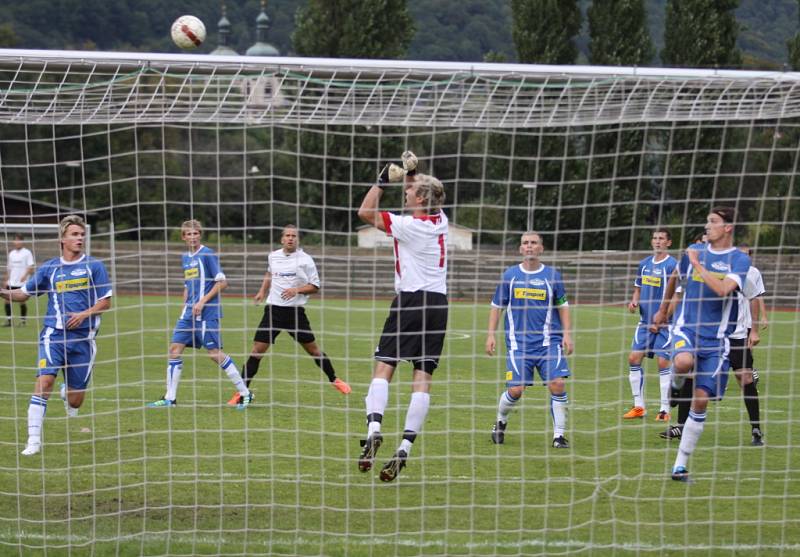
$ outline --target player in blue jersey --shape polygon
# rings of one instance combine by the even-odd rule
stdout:
[[[635,331],[628,360],[629,364],[629,380],[635,404],[622,418],[627,419],[643,418],[646,414],[644,395],[644,374],[642,366],[643,358],[657,356],[660,390],[660,409],[655,420],[669,422],[669,403],[671,366],[670,362],[671,352],[669,327],[661,327],[654,333],[649,331],[652,320],[664,299],[668,281],[678,262],[666,252],[672,243],[670,230],[659,228],[652,233],[651,244],[654,254],[640,261],[634,283],[634,293],[627,309],[632,313],[639,311],[640,319]]]
[[[694,370],[694,387],[689,415],[684,426],[677,457],[672,470],[672,480],[688,481],[689,473],[686,466],[703,430],[709,401],[722,399],[727,385],[729,364],[729,336],[735,331],[738,317],[738,292],[744,287],[751,260],[746,254],[734,247],[733,236],[736,214],[734,209],[729,207],[714,207],[707,218],[706,231],[708,242],[690,245],[677,268],[683,283],[683,297],[675,317],[673,329],[673,386],[680,388],[689,374]],[[660,325],[669,302],[664,302],[653,321]]]
[[[230,379],[241,396],[237,409],[243,409],[250,405],[253,398],[233,360],[222,351],[222,343],[220,333],[220,321],[223,316],[219,294],[227,285],[226,278],[219,264],[218,257],[213,250],[201,244],[202,224],[196,220],[184,221],[181,227],[181,235],[189,251],[182,256],[182,262],[184,281],[184,306],[175,327],[169,350],[166,383],[166,393],[161,399],[147,404],[148,407],[171,407],[176,405],[177,390],[183,366],[182,353],[187,346],[207,349],[209,357],[218,364]]]
[[[564,435],[566,428],[566,411],[568,400],[564,379],[570,375],[566,356],[572,353],[573,348],[569,310],[564,286],[560,273],[555,269],[539,262],[544,249],[541,236],[535,232],[526,232],[521,238],[519,250],[524,260],[505,271],[492,300],[485,349],[490,356],[496,353],[496,332],[501,314],[505,309],[505,336],[507,352],[506,387],[499,400],[497,418],[490,436],[495,444],[504,444],[508,415],[521,398],[526,387],[534,384],[534,367],[549,389],[553,424],[553,447],[566,449],[570,446]]]
[[[83,253],[86,226],[82,218],[76,215],[69,215],[60,221],[59,234],[62,256],[46,261],[20,289],[0,289],[0,297],[13,301],[23,302],[31,296],[48,295],[47,310],[39,340],[38,369],[34,391],[28,407],[28,440],[22,455],[31,456],[41,451],[43,421],[54,382],[59,370],[63,369],[65,382],[62,392],[68,416],[75,417],[83,402],[86,389],[90,380],[96,353],[95,337],[100,325],[100,314],[111,307],[112,286],[103,263]]]

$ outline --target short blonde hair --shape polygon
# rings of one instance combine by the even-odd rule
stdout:
[[[417,196],[423,198],[424,202],[423,206],[426,208],[429,213],[440,210],[445,200],[445,194],[444,187],[440,180],[432,176],[425,174],[417,174],[415,182],[415,192]]]
[[[86,227],[86,224],[82,217],[78,215],[67,215],[60,221],[59,230],[59,238],[63,238],[69,226],[76,225],[80,227],[85,231]]]
[[[193,219],[184,221],[181,225],[181,233],[187,230],[196,230],[202,233],[202,224],[198,220]]]

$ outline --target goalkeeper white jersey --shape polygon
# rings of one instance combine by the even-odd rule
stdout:
[[[742,291],[738,293],[738,302],[739,304],[737,325],[735,330],[730,336],[730,338],[737,339],[743,339],[747,337],[748,331],[752,326],[752,315],[750,309],[750,301],[765,293],[765,289],[762,276],[759,270],[752,265],[747,272],[745,283]]]
[[[395,292],[405,292],[426,291],[446,294],[447,244],[448,220],[443,211],[423,217],[381,212],[386,231],[394,240],[395,268]]]
[[[301,249],[288,253],[282,248],[269,253],[267,270],[271,276],[271,284],[267,303],[272,305],[290,307],[305,305],[310,297],[305,294],[299,294],[288,300],[281,299],[281,294],[288,288],[296,288],[311,284],[319,288],[320,281],[316,266],[312,258]]]

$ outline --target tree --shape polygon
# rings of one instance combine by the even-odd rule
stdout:
[[[523,63],[556,64],[574,64],[579,53],[574,39],[580,31],[581,23],[581,13],[576,0],[512,0],[512,14],[513,18],[512,35],[517,50],[519,61]]]
[[[406,0],[310,0],[307,6],[297,11],[296,28],[292,37],[295,50],[299,55],[310,56],[361,58],[400,58],[404,56],[414,34],[414,23],[406,7]]]
[[[734,11],[739,5],[739,0],[667,0],[664,39],[665,45],[661,55],[664,64],[669,66],[690,67],[724,67],[735,68],[741,66],[742,60],[741,51],[735,46],[739,28]]]
[[[587,13],[589,28],[589,63],[600,65],[644,65],[652,61],[654,48],[648,31],[644,4],[643,0],[594,0]]]
[[[789,64],[794,71],[800,71],[800,31],[794,35],[794,37],[787,42]],[[800,7],[800,0],[798,0],[798,4]]]

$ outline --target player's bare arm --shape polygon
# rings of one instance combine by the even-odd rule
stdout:
[[[254,302],[257,304],[261,303],[266,297],[268,293],[271,286],[271,273],[267,272],[264,276],[263,280],[259,290],[254,297]]]
[[[660,327],[664,326],[674,310],[676,302],[676,293],[679,276],[677,268],[675,268],[667,283],[663,300],[659,308],[653,317],[651,326],[648,328],[650,332],[656,333]]]
[[[383,193],[383,189],[377,185],[371,187],[364,199],[361,206],[358,211],[358,216],[362,221],[379,229],[385,231],[386,229],[379,211],[379,203]]]
[[[310,283],[300,287],[294,287],[286,288],[281,294],[281,299],[288,300],[293,298],[299,294],[311,295],[317,293],[320,288]]]
[[[91,307],[81,312],[73,313],[68,315],[69,318],[66,323],[66,329],[74,329],[80,326],[86,318],[108,311],[111,307],[111,297],[107,297],[100,300]]]
[[[221,280],[215,282],[214,286],[210,289],[208,293],[199,300],[192,308],[192,313],[194,317],[200,316],[205,305],[208,301],[212,299],[223,290],[227,287],[227,280]]]
[[[0,297],[9,301],[20,302],[25,302],[30,296],[21,291],[23,289],[10,289],[4,288],[0,290]]]
[[[641,288],[635,286],[633,294],[631,300],[628,305],[628,311],[631,313],[635,313],[638,309],[641,292]]]
[[[496,350],[496,332],[502,311],[500,308],[492,307],[489,314],[489,318],[487,330],[487,336],[485,346],[486,353],[491,356],[495,354]]]
[[[690,262],[694,269],[702,278],[707,286],[713,290],[718,296],[723,297],[729,294],[739,288],[738,283],[729,277],[720,278],[710,272],[703,266],[699,260],[700,251],[693,249],[688,249],[687,254]]]
[[[760,330],[764,330],[768,328],[769,323],[768,321],[766,305],[762,296],[756,298],[758,313],[758,317],[753,318],[753,323],[757,323]],[[753,313],[754,316],[757,314]]]
[[[566,355],[570,355],[574,350],[574,344],[571,337],[571,320],[569,306],[563,305],[558,307],[559,316],[561,321],[563,334],[562,343],[562,347]]]

